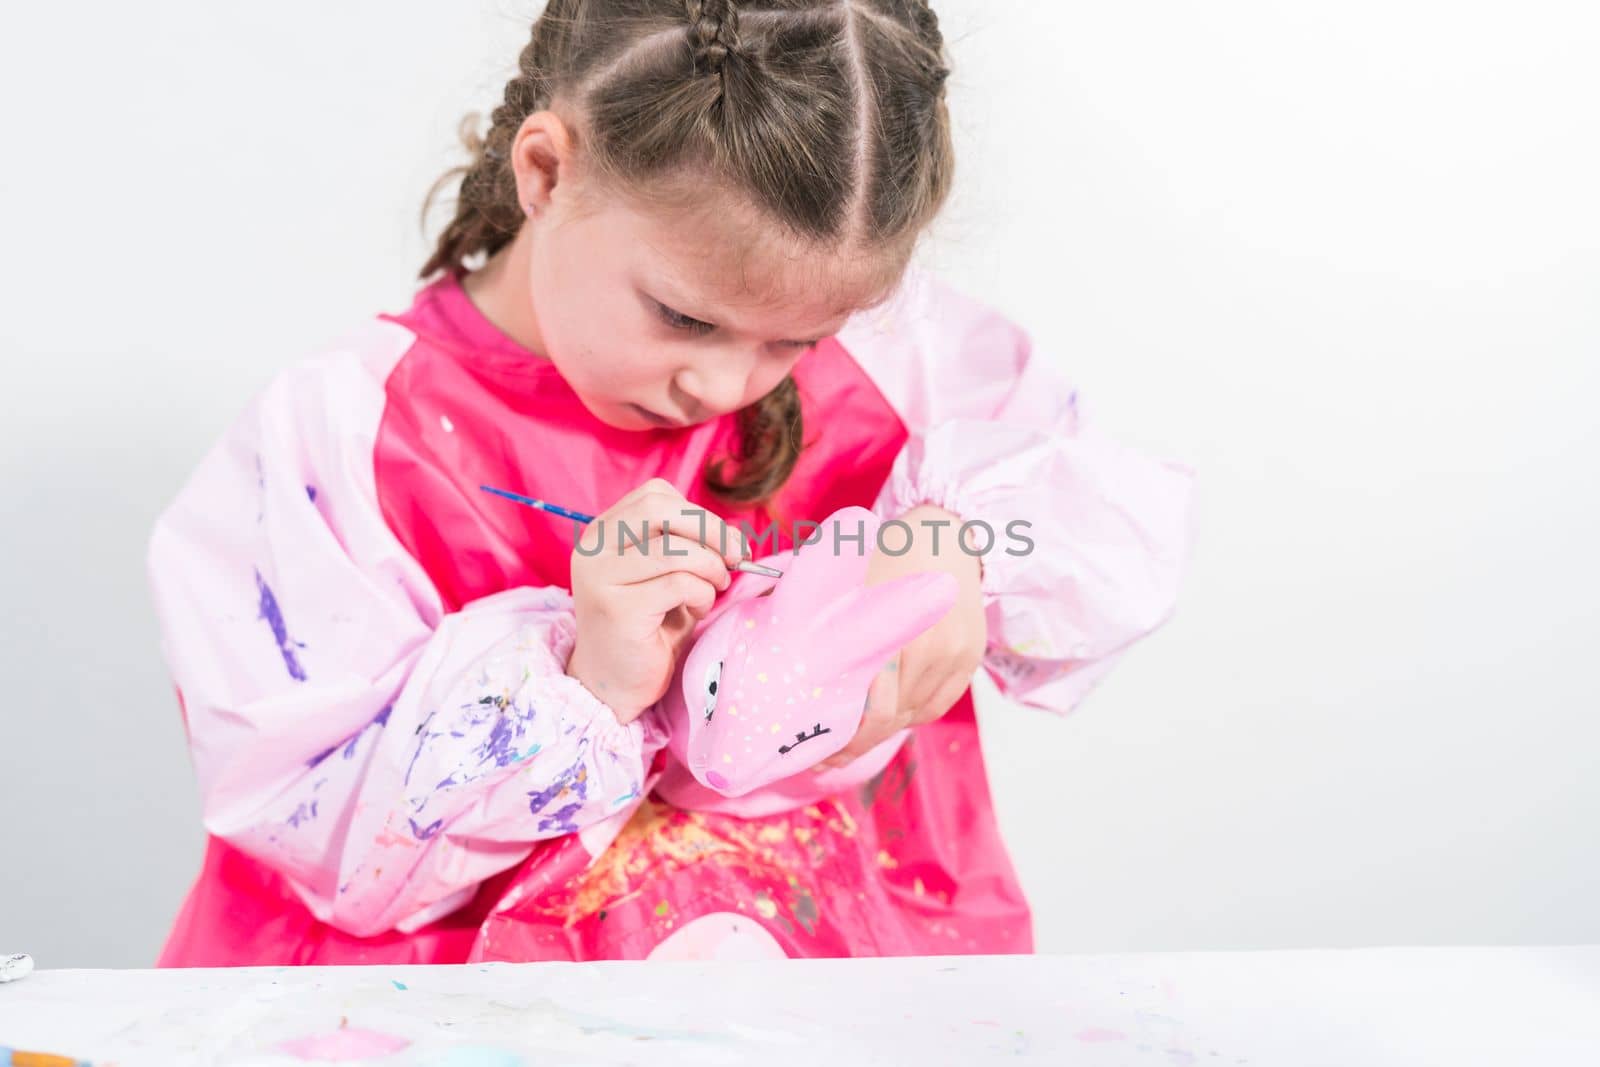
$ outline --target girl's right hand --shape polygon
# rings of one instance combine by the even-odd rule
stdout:
[[[634,489],[585,527],[570,561],[577,638],[565,672],[614,710],[621,723],[630,723],[665,694],[675,670],[678,655],[699,620],[709,612],[716,594],[730,586],[730,566],[751,555],[743,532],[687,500],[671,483],[657,477]]]

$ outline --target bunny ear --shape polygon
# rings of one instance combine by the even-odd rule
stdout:
[[[953,575],[942,572],[926,572],[906,576],[893,581],[858,590],[850,597],[845,609],[835,615],[826,629],[826,645],[837,654],[836,666],[841,672],[880,664],[939,621],[953,606],[959,594],[959,584]]]
[[[797,617],[816,617],[836,606],[845,598],[864,587],[880,521],[868,508],[852,506],[836,511],[821,523],[811,543],[803,545],[793,554],[783,556],[778,564],[784,575],[777,583],[772,596],[775,609]]]

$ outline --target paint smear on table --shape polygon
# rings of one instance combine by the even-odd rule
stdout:
[[[391,1055],[409,1046],[411,1042],[404,1038],[369,1030],[346,1028],[326,1034],[310,1036],[282,1043],[279,1048],[300,1059],[342,1062],[355,1061]]]
[[[1077,1032],[1075,1036],[1078,1041],[1089,1043],[1120,1041],[1126,1039],[1126,1035],[1119,1031],[1101,1028],[1091,1028]]]

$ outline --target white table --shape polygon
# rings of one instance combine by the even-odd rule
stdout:
[[[44,971],[0,989],[0,1046],[72,1055],[101,1065],[304,1064],[279,1047],[290,1039],[348,1031],[384,1034],[410,1043],[398,1052],[362,1061],[387,1067],[546,1067],[553,1064],[971,1064],[995,1061],[1151,1067],[1477,1065],[1546,1067],[1600,1064],[1600,946],[1565,948],[1409,948],[1332,951],[1008,958],[956,958],[728,963],[633,963],[171,971]]]

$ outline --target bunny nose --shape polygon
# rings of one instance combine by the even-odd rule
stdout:
[[[707,771],[706,776],[707,781],[712,787],[720,790],[728,787],[728,782],[724,777],[715,771]]]

